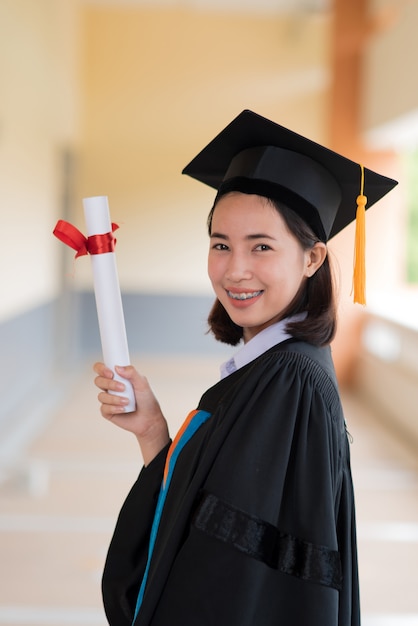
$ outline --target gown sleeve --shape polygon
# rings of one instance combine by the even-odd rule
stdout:
[[[133,620],[134,610],[138,592],[138,581],[141,581],[146,565],[150,531],[161,484],[165,462],[169,446],[168,444],[148,466],[144,467],[129,493],[120,511],[113,537],[109,547],[102,580],[102,590],[105,610],[109,623],[121,626],[130,626]]]

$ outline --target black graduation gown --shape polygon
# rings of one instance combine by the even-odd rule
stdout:
[[[354,501],[347,435],[329,348],[317,348],[303,342],[289,340],[274,347],[250,363],[216,384],[202,396],[198,408],[211,413],[210,419],[201,426],[179,455],[163,510],[141,607],[134,626],[357,626],[360,622]],[[146,566],[150,532],[167,454],[168,446],[142,471],[122,507],[108,553],[103,578],[103,594],[106,613],[111,626],[128,626],[132,623],[138,591]]]

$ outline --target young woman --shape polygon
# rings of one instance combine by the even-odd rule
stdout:
[[[134,367],[118,368],[118,373],[133,384],[138,408],[135,413],[124,414],[125,399],[111,392],[123,391],[123,384],[114,381],[112,372],[101,363],[95,365],[102,415],[137,436],[145,464],[121,511],[108,554],[103,579],[104,604],[110,625],[115,626],[355,626],[360,623],[354,502],[347,435],[329,345],[336,327],[334,294],[326,241],[355,217],[355,198],[360,189],[360,166],[249,111],[244,111],[185,168],[184,172],[218,189],[208,223],[210,239],[208,271],[217,298],[208,320],[216,339],[241,348],[223,367],[221,380],[205,393],[172,443],[162,411],[147,381]],[[366,180],[370,205],[391,189],[395,182],[366,170]]]

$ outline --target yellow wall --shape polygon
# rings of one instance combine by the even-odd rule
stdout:
[[[62,214],[61,152],[67,148],[76,155],[78,186],[73,195],[72,220],[83,231],[82,197],[93,195],[108,195],[113,220],[119,222],[117,257],[121,284],[123,290],[171,293],[206,293],[210,291],[206,275],[206,248],[205,220],[214,195],[210,189],[180,174],[182,167],[243,108],[250,108],[318,141],[328,142],[330,15],[302,17],[240,15],[183,9],[94,6],[79,0],[0,0],[0,205],[3,238],[0,248],[0,321],[55,297],[62,286],[61,259],[64,255],[75,277],[68,280],[76,287],[92,287],[90,260],[85,257],[72,264],[72,252],[51,236],[52,227]],[[386,235],[380,236],[384,214],[393,216],[394,195],[368,218],[370,229],[368,269],[370,279],[393,285],[399,266],[392,262],[402,248],[400,239],[393,254],[377,262],[384,236],[393,241],[394,221],[387,220]],[[333,245],[346,279],[342,294],[349,294],[352,257],[352,233],[346,233]]]
[[[181,168],[243,108],[250,108],[317,140],[324,140],[328,83],[329,23],[327,18],[301,19],[267,16],[259,17],[189,10],[88,7],[84,14],[83,92],[85,105],[82,131],[83,147],[80,157],[81,184],[80,196],[108,195],[113,220],[119,222],[117,257],[121,284],[124,290],[143,290],[155,292],[207,292],[206,267],[207,242],[205,224],[214,194],[199,183],[181,176]],[[80,285],[91,285],[89,263],[82,259],[77,266],[76,279]],[[76,214],[77,223],[83,224],[81,202]]]
[[[77,49],[77,25],[78,15],[77,0],[0,0],[0,210],[1,220],[0,273],[1,296],[0,301],[0,321],[52,298],[59,288],[57,270],[57,250],[50,231],[59,212],[59,159],[62,149],[70,146],[76,141],[78,120]]]

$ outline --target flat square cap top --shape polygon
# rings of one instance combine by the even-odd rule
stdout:
[[[356,218],[356,199],[361,189],[361,166],[337,153],[251,111],[245,109],[201,151],[184,169],[183,173],[214,188],[220,195],[232,190],[262,195],[284,203],[301,216],[321,239],[327,241]],[[373,205],[396,185],[396,181],[364,168],[364,193],[367,197],[367,208]]]

